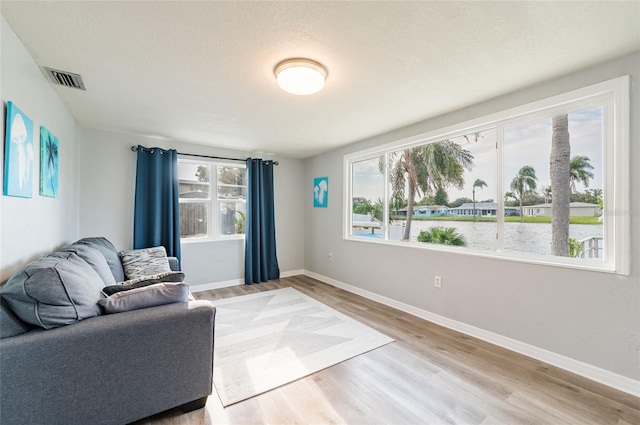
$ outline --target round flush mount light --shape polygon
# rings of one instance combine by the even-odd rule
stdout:
[[[297,95],[309,95],[320,91],[323,87],[328,74],[326,68],[319,63],[312,60],[298,58],[296,59],[289,59],[281,62],[275,67],[274,72],[279,86],[286,92]]]

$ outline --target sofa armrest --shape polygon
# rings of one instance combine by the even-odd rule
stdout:
[[[173,271],[180,271],[179,263],[177,258],[175,257],[167,257],[169,262],[170,269]]]
[[[0,423],[38,424],[125,424],[210,395],[212,386],[215,308],[209,301],[191,301],[90,318],[71,325],[49,330],[36,330],[21,335],[0,340],[0,395],[2,402],[0,408]]]

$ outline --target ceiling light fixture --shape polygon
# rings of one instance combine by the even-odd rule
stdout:
[[[281,62],[275,67],[274,72],[279,86],[286,92],[297,95],[307,95],[316,93],[322,89],[328,74],[326,68],[319,63],[312,60],[296,58],[297,59],[289,59]]]

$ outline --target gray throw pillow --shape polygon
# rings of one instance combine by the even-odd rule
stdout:
[[[119,254],[126,279],[130,280],[146,276],[154,275],[162,273],[171,272],[165,249],[162,245],[158,247],[121,251]]]
[[[100,314],[100,310],[97,303],[103,296],[101,292],[105,284],[95,270],[75,253],[67,252],[57,252],[32,262],[12,276],[5,284],[0,287],[0,293],[4,301],[8,304],[15,315],[24,322],[44,328],[49,329],[73,323]]]
[[[99,250],[103,255],[110,268],[116,282],[125,280],[125,277],[118,252],[110,241],[103,237],[88,237],[79,240],[73,244],[81,244],[88,245]]]
[[[167,282],[163,283],[158,283],[147,286],[126,291],[119,292],[98,301],[98,304],[104,309],[105,313],[117,313],[150,307],[168,304],[188,301],[190,293],[188,283],[182,282]]]
[[[105,295],[109,296],[117,292],[125,291],[142,287],[157,283],[166,282],[184,282],[184,273],[180,272],[168,272],[156,275],[146,276],[123,282],[110,286],[106,286],[102,291]]]
[[[101,251],[93,246],[88,244],[74,243],[60,250],[62,252],[73,252],[75,253],[86,262],[96,271],[103,281],[105,285],[114,285],[116,281],[110,268],[104,256]]]

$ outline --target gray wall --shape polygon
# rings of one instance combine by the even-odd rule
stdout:
[[[6,101],[13,101],[33,122],[33,151],[34,155],[33,186],[33,197],[29,199],[4,196],[0,196],[0,282],[7,280],[13,273],[27,262],[77,238],[79,217],[78,208],[78,157],[77,153],[79,128],[20,40],[2,16],[0,20],[1,34],[1,79],[0,83],[3,112],[0,127],[2,141],[0,150],[4,148]],[[59,138],[59,198],[54,198],[39,196],[39,141],[41,124]]]
[[[94,130],[82,129],[80,155],[80,236],[104,236],[111,240],[118,249],[130,249],[133,242],[133,218],[136,154],[130,150],[131,145],[156,146],[175,149],[179,152],[239,158],[257,155],[208,147],[176,141],[158,139]],[[275,199],[278,258],[281,272],[295,271],[304,269],[304,219],[301,213],[303,186],[303,161],[294,159],[273,157],[281,163],[275,170]],[[207,284],[242,279],[244,272],[244,240],[187,242],[182,244],[182,266],[191,285]]]
[[[315,176],[330,176],[329,209],[313,209],[311,202],[305,202],[305,268],[310,271],[448,318],[557,353],[636,380],[640,379],[640,271],[637,262],[640,238],[640,194],[637,188],[640,177],[640,53],[533,87],[360,142],[307,160],[305,166],[305,183],[309,186]],[[631,75],[631,225],[632,263],[630,276],[624,276],[515,262],[474,256],[343,240],[341,235],[343,210],[343,155],[468,120],[622,75]],[[436,289],[433,285],[434,274],[443,276],[443,289]],[[335,254],[332,262],[328,258],[328,252]]]

